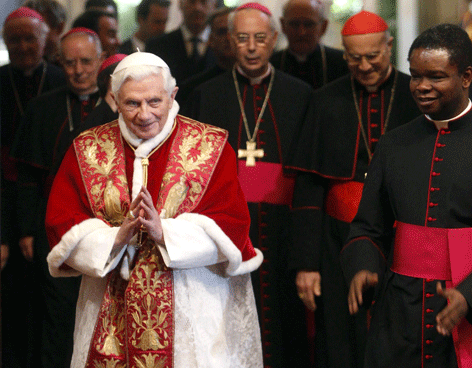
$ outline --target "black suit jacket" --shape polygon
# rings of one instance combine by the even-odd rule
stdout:
[[[131,38],[129,39],[128,39],[122,43],[119,49],[119,52],[124,54],[128,54],[128,55],[137,51],[137,50],[134,49],[133,46]],[[143,51],[145,50],[140,50]]]
[[[188,78],[216,65],[216,61],[213,53],[209,48],[196,64],[192,63],[187,55],[183,35],[180,28],[169,33],[152,38],[146,43],[146,52],[153,53],[160,57],[169,65],[172,75],[176,80],[178,85]]]

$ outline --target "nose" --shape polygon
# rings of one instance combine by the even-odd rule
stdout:
[[[148,120],[150,113],[149,107],[147,103],[141,103],[138,112],[138,118],[142,121]]]
[[[84,68],[81,61],[79,59],[75,65],[74,70],[75,74],[78,74],[79,75],[83,73],[84,69]]]
[[[251,36],[250,35],[248,42],[248,50],[251,51],[255,51],[256,49],[256,42],[255,37]]]
[[[416,85],[416,89],[422,92],[425,92],[430,90],[431,88],[431,84],[430,84],[428,79],[426,78],[421,78],[417,81]]]
[[[364,56],[362,56],[359,64],[358,67],[361,71],[368,71],[371,67],[371,65]]]

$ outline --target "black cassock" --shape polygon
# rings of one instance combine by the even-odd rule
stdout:
[[[350,74],[346,75],[315,92],[313,117],[296,133],[290,153],[289,166],[297,170],[297,175],[293,201],[292,217],[294,240],[290,256],[290,267],[297,270],[320,271],[322,281],[322,297],[316,299],[317,309],[315,313],[316,329],[315,347],[317,366],[344,367],[362,367],[367,326],[366,317],[367,311],[363,310],[355,318],[349,315],[347,303],[347,290],[342,273],[339,257],[349,231],[349,224],[357,210],[356,198],[360,199],[362,187],[369,163],[369,156],[361,130],[354,100]],[[370,93],[361,85],[354,81],[354,88],[369,149],[373,153],[386,124],[388,131],[415,118],[420,113],[409,92],[409,76],[394,70],[376,92]],[[392,89],[395,84],[394,97],[391,101]],[[345,216],[346,209],[350,209],[349,216]]]
[[[0,67],[1,160],[1,217],[1,229],[0,233],[2,244],[9,244],[9,256],[7,266],[2,272],[1,280],[2,298],[2,357],[4,367],[19,367],[36,365],[36,360],[41,351],[33,350],[39,347],[40,336],[38,331],[39,318],[35,315],[36,311],[31,302],[37,300],[36,292],[38,288],[34,283],[33,265],[25,260],[19,249],[18,243],[20,236],[24,235],[19,227],[16,209],[16,203],[18,196],[18,176],[17,163],[9,155],[13,140],[28,102],[39,94],[43,94],[66,83],[63,71],[55,65],[43,62],[29,75],[25,75],[23,71],[14,68],[9,64]],[[25,343],[28,349],[24,349]]]
[[[372,311],[372,319],[367,344],[366,367],[384,368],[391,367],[457,367],[452,338],[439,335],[436,330],[435,316],[446,306],[446,300],[435,293],[437,280],[409,277],[390,271],[389,264],[392,260],[393,221],[425,227],[446,228],[463,228],[472,227],[472,156],[471,148],[472,132],[472,113],[468,112],[465,116],[449,122],[449,129],[438,130],[434,124],[423,116],[385,135],[380,142],[369,170],[358,213],[352,223],[347,246],[342,253],[342,264],[348,282],[358,270],[365,269],[384,275]],[[468,321],[472,321],[472,277],[470,273],[457,288],[467,300],[469,307]]]
[[[287,49],[276,52],[271,58],[272,65],[280,70],[285,72],[302,80],[309,84],[314,88],[317,89],[330,82],[342,76],[346,75],[349,71],[347,64],[343,58],[343,51],[322,45],[318,45],[312,53],[308,55],[305,61],[300,61]],[[324,49],[324,57],[323,55],[321,47]]]
[[[24,235],[34,236],[34,258],[37,268],[37,281],[41,288],[43,299],[38,302],[36,308],[42,312],[43,332],[41,357],[43,366],[53,367],[66,367],[70,365],[72,350],[76,302],[80,285],[80,278],[53,278],[49,273],[46,258],[50,249],[44,225],[48,195],[54,177],[67,150],[75,137],[80,131],[83,121],[95,107],[99,97],[97,92],[90,95],[78,97],[65,86],[49,92],[30,101],[15,138],[12,148],[12,156],[18,160],[19,189],[18,208],[21,228]],[[70,114],[72,121],[70,123],[67,105],[67,97],[69,98]]]
[[[252,190],[262,188],[268,185],[260,175],[251,175],[249,172],[242,185],[245,192],[251,217],[250,237],[255,247],[259,248],[264,254],[264,261],[259,270],[252,274],[261,327],[265,367],[309,367],[305,310],[296,293],[294,275],[289,271],[287,262],[289,249],[292,245],[289,223],[289,202],[276,204],[271,200],[251,200]],[[256,138],[257,148],[264,148],[264,157],[256,160],[255,170],[268,166],[282,168],[287,156],[292,137],[297,125],[302,123],[308,114],[312,99],[312,90],[310,86],[282,72],[275,70],[273,88]],[[246,148],[247,137],[231,70],[199,86],[189,97],[183,114],[200,121],[221,127],[229,131],[229,142],[235,151]],[[237,78],[251,134],[254,130],[256,118],[263,104],[270,78],[266,78],[259,84],[251,86],[249,80],[237,73]],[[293,182],[293,177],[285,171],[278,183]],[[241,182],[246,161],[243,157],[239,162],[239,176]],[[267,178],[275,178],[270,174]]]

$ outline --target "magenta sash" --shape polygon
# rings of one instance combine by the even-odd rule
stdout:
[[[290,205],[292,200],[295,178],[290,176],[284,175],[282,165],[277,163],[257,162],[255,167],[248,167],[245,160],[238,160],[238,178],[247,202],[258,203],[264,203],[280,205]]]
[[[391,270],[396,273],[413,277],[432,279],[445,280],[448,287],[455,287],[472,272],[472,228],[449,229],[445,228],[434,228],[397,222],[397,227],[394,248],[394,257]],[[467,368],[472,367],[472,325],[464,318],[461,322],[452,332],[459,368]]]

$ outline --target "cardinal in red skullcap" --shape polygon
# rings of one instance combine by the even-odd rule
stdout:
[[[40,255],[33,250],[33,235],[37,221],[37,216],[30,217],[27,226],[23,226],[22,209],[17,200],[28,196],[28,190],[35,191],[31,187],[25,188],[18,171],[20,164],[10,156],[12,145],[28,105],[33,99],[65,84],[64,74],[59,67],[44,60],[49,29],[39,13],[29,7],[20,7],[6,16],[3,28],[3,37],[8,53],[9,62],[0,67],[1,163],[1,236],[2,263],[6,252],[11,254],[7,261],[7,267],[2,272],[2,341],[8,342],[8,347],[2,350],[3,362],[12,362],[17,366],[23,366],[17,358],[30,357],[29,366],[58,366],[41,364],[34,352],[45,352],[42,346],[45,339],[37,339],[41,334],[41,324],[44,319],[43,307],[40,302],[39,289],[43,286],[41,277],[36,272],[40,268],[34,255]],[[35,203],[25,201],[27,210],[35,209]]]
[[[52,279],[47,270],[46,257],[48,250],[48,243],[45,235],[44,220],[47,199],[52,181],[66,151],[73,139],[81,130],[85,119],[96,106],[99,99],[97,76],[99,68],[103,60],[101,45],[97,35],[90,30],[82,29],[73,29],[60,40],[60,61],[63,73],[66,77],[66,83],[45,94],[41,94],[24,105],[24,113],[11,149],[11,156],[23,163],[18,168],[19,188],[18,203],[21,213],[18,223],[23,232],[21,241],[25,249],[34,253],[38,272],[37,279],[41,286],[42,297],[36,308],[44,313],[38,320],[38,324],[48,338],[40,340],[41,346],[37,349],[42,352],[40,366],[51,367],[69,366],[72,353],[75,306],[80,280],[74,278],[58,281]],[[26,19],[40,22],[35,18],[17,18],[7,21],[6,27],[18,20]]]
[[[362,193],[365,177],[372,158],[376,155],[377,144],[384,133],[410,121],[420,113],[409,92],[409,76],[395,69],[390,60],[393,40],[388,31],[388,25],[382,17],[368,11],[362,11],[347,20],[342,30],[344,58],[351,73],[332,82],[316,92],[314,99],[313,117],[296,130],[288,165],[297,172],[294,195],[292,203],[293,245],[290,250],[297,276],[298,293],[306,306],[312,309],[321,303],[322,307],[316,315],[316,348],[321,347],[315,355],[323,358],[314,365],[339,368],[350,367],[364,367],[363,357],[367,331],[367,312],[371,300],[366,300],[363,309],[354,316],[350,316],[346,296],[348,291],[343,281],[344,277],[339,259],[348,236],[350,223],[356,214]],[[311,231],[306,231],[308,218]]]

